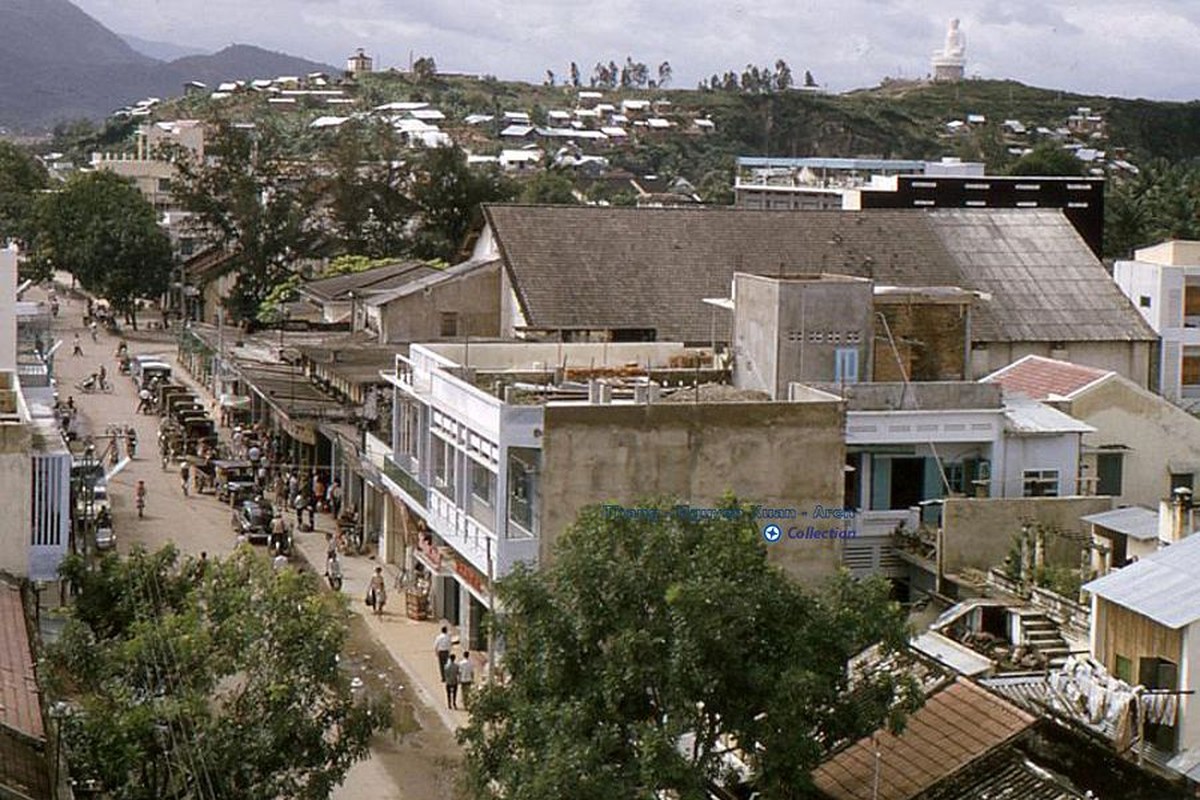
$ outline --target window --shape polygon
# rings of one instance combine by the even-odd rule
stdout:
[[[859,381],[858,348],[837,348],[835,352],[834,381],[838,383],[855,383]]]
[[[1170,478],[1170,487],[1172,494],[1175,489],[1182,488],[1188,489],[1189,491],[1194,490],[1194,473],[1171,473]]]
[[[511,448],[509,452],[508,469],[508,518],[511,524],[507,526],[509,538],[517,538],[537,534],[537,496],[538,492],[537,477],[541,453],[535,448]]]
[[[449,497],[453,497],[455,493],[455,466],[456,454],[452,445],[439,437],[433,436],[433,464],[435,483],[436,487]]]
[[[1200,286],[1190,284],[1185,286],[1184,295],[1184,316],[1200,316]]]
[[[1025,470],[1023,474],[1023,497],[1055,497],[1059,495],[1059,475],[1058,470]]]
[[[1191,386],[1200,384],[1200,356],[1196,355],[1184,355],[1182,358],[1181,383],[1185,386]]]
[[[459,335],[458,316],[457,312],[442,312],[440,318],[440,335],[444,337],[454,337]]]
[[[472,460],[471,465],[472,479],[471,488],[474,498],[490,506],[494,502],[495,480],[493,473],[486,467]]]
[[[1134,684],[1132,663],[1131,659],[1120,655],[1116,655],[1114,673],[1117,678],[1132,685]]]
[[[171,191],[171,178],[159,178],[157,181],[158,192],[167,193]]]
[[[1118,496],[1122,494],[1123,460],[1123,453],[1115,452],[1113,453],[1101,453],[1097,455],[1097,494],[1104,495]]]
[[[1151,296],[1141,295],[1139,298],[1139,306],[1143,308],[1151,308]]]

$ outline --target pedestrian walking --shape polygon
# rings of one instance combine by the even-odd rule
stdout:
[[[189,496],[190,478],[190,465],[188,461],[182,461],[180,468],[180,473],[182,493],[185,497]]]
[[[144,517],[144,511],[146,499],[146,487],[143,480],[139,480],[136,487],[135,494],[137,511],[139,519]]]
[[[335,478],[330,485],[327,494],[327,499],[330,511],[336,520],[340,516],[342,505],[342,489],[340,483],[340,479]]]
[[[305,497],[301,494],[298,493],[294,495],[291,505],[296,515],[296,527],[303,530],[303,512],[305,505]]]
[[[139,402],[135,412],[141,414],[149,413],[152,409],[152,394],[148,388],[142,388],[139,392]]]
[[[438,663],[439,671],[443,671],[447,660],[451,656],[452,642],[451,637],[448,631],[448,627],[443,626],[440,632],[435,639],[434,646],[435,653]]]
[[[105,390],[107,387],[107,373],[106,368],[102,363],[97,371],[98,385],[101,390]]]
[[[382,616],[387,598],[385,581],[382,572],[382,567],[377,566],[369,584],[368,596],[371,602],[368,604],[373,607],[375,615]]]
[[[92,319],[89,323],[89,330],[92,340],[95,343],[99,341],[97,336],[98,330],[98,326],[96,320]]]
[[[459,668],[453,657],[451,652],[448,659],[442,668],[441,673],[442,679],[445,687],[448,709],[457,709],[457,693],[459,677]]]
[[[325,575],[331,588],[335,591],[340,591],[343,583],[341,564],[335,551],[329,554],[327,559]]]
[[[474,678],[474,665],[470,658],[470,652],[464,651],[458,664],[458,675],[463,705],[465,707],[469,705],[470,693]]]
[[[80,335],[76,333],[73,338],[73,346],[72,357],[79,357],[84,355],[81,345]]]

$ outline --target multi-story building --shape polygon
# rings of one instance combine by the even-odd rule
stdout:
[[[1161,338],[1160,361],[1157,389],[1162,395],[1175,402],[1192,407],[1200,398],[1200,241],[1173,240],[1135,251],[1134,260],[1118,260],[1113,265],[1113,280]]]
[[[794,520],[818,505],[831,509],[842,507],[844,455],[842,402],[826,396],[810,402],[771,402],[763,392],[741,392],[713,382],[728,380],[728,371],[713,363],[711,353],[671,343],[577,344],[467,342],[411,346],[409,357],[397,357],[396,374],[387,376],[394,388],[393,442],[382,472],[395,504],[384,533],[384,558],[395,562],[409,556],[434,574],[434,613],[466,628],[466,638],[477,637],[481,615],[491,604],[489,581],[507,575],[517,563],[539,564],[553,558],[555,541],[586,505],[608,504],[618,514],[636,513],[653,497],[668,496],[695,509],[715,508],[727,491],[748,503],[792,511]],[[796,576],[826,573],[840,562],[842,541],[831,539],[774,547],[771,555]]]

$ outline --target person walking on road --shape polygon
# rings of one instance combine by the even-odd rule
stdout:
[[[444,670],[447,660],[451,656],[452,642],[451,637],[448,631],[448,627],[442,626],[440,632],[435,639],[434,646],[435,653],[440,671]]]
[[[470,692],[474,677],[474,665],[470,658],[470,653],[464,650],[462,654],[461,660],[458,664],[458,677],[464,708],[469,704]]]
[[[373,600],[372,605],[376,616],[381,616],[385,607],[387,598],[385,581],[382,572],[382,567],[377,566],[369,584],[369,597]]]
[[[459,670],[458,665],[454,659],[451,652],[441,671],[441,676],[445,687],[447,702],[448,709],[457,709],[457,693],[459,677]]]
[[[327,501],[329,509],[335,519],[340,517],[342,505],[342,491],[340,483],[340,479],[335,478],[330,485],[327,494]]]
[[[92,319],[89,323],[89,329],[92,340],[94,343],[98,342],[98,326],[96,320]]]
[[[143,480],[139,480],[136,485],[135,496],[136,507],[139,519],[144,517],[144,511],[147,491]]]
[[[81,345],[80,335],[76,333],[73,338],[73,346],[72,357],[80,357],[84,355]]]
[[[335,591],[340,591],[343,583],[341,564],[335,550],[329,554],[327,561],[325,573],[330,586]]]
[[[108,388],[107,385],[107,373],[106,368],[102,363],[97,370],[97,378],[98,388],[103,391]]]
[[[189,496],[190,476],[190,464],[186,461],[182,461],[180,468],[180,475],[182,492],[185,497]]]

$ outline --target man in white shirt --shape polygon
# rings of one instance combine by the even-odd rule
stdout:
[[[288,557],[281,553],[276,555],[272,563],[275,572],[280,572],[289,565]]]
[[[458,666],[459,685],[464,707],[468,706],[471,687],[473,683],[474,673],[474,665],[470,658],[470,652],[464,651]]]
[[[452,645],[452,641],[446,626],[443,626],[440,632],[435,639],[434,645],[435,653],[438,662],[439,674],[444,671],[446,662],[450,655]]]

